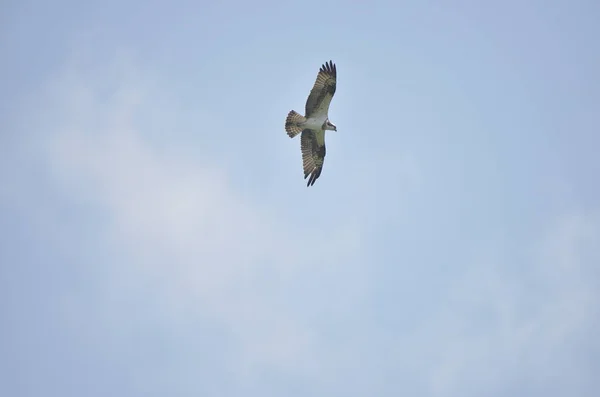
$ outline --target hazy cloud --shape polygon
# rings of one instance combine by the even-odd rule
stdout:
[[[222,122],[201,108],[186,107],[166,87],[160,76],[143,70],[124,53],[114,62],[92,66],[73,61],[23,106],[23,124],[38,132],[26,144],[46,167],[47,187],[59,195],[57,201],[38,200],[40,207],[32,210],[54,221],[32,223],[43,229],[50,242],[61,241],[58,249],[75,262],[81,278],[59,296],[55,315],[73,350],[89,348],[101,367],[114,365],[124,372],[123,380],[135,393],[228,395],[250,390],[278,395],[293,389],[296,394],[358,395],[404,393],[441,396],[514,395],[516,390],[547,395],[584,395],[598,386],[592,373],[597,367],[598,344],[593,334],[599,325],[598,264],[600,240],[600,218],[597,211],[575,208],[571,213],[554,217],[528,241],[508,247],[498,243],[495,249],[475,246],[461,258],[453,258],[447,275],[425,274],[441,268],[418,260],[390,264],[399,280],[410,273],[418,284],[405,302],[399,294],[377,295],[385,280],[373,276],[375,270],[386,276],[377,243],[381,236],[373,232],[379,222],[400,221],[397,208],[405,203],[399,192],[432,183],[432,175],[424,175],[413,154],[366,159],[364,184],[342,204],[359,210],[355,218],[344,216],[314,222],[308,214],[292,216],[298,210],[239,190],[218,155],[203,144]],[[395,188],[366,178],[378,172],[395,181]],[[67,211],[77,211],[72,229],[60,224]],[[17,203],[19,193],[3,194]],[[430,285],[437,276],[439,289]],[[249,147],[247,161],[254,155]]]

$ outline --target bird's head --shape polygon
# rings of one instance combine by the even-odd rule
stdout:
[[[330,130],[337,131],[337,129],[336,125],[335,125],[328,120],[327,119],[325,129]]]

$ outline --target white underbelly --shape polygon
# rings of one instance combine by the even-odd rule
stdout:
[[[322,127],[325,122],[327,118],[327,115],[316,118],[312,117],[306,120],[307,121],[303,124],[308,128],[313,129],[318,129],[322,128]]]

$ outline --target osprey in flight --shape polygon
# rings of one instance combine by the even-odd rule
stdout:
[[[329,121],[328,114],[329,107],[336,90],[336,82],[337,74],[335,65],[330,61],[323,65],[320,69],[315,82],[306,102],[304,117],[292,109],[288,114],[285,123],[285,129],[289,137],[293,138],[301,132],[301,149],[303,162],[304,180],[310,175],[307,186],[312,186],[319,177],[321,173],[326,152],[325,141],[325,130],[337,131],[336,126]]]

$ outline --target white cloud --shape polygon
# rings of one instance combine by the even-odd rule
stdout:
[[[520,264],[496,260],[482,261],[471,267],[452,288],[447,301],[442,304],[443,312],[424,328],[429,330],[444,329],[443,333],[429,334],[436,351],[432,356],[433,365],[432,394],[441,396],[498,395],[531,389],[553,395],[585,395],[590,389],[585,380],[589,381],[588,352],[600,347],[590,336],[590,332],[600,326],[597,315],[600,310],[596,264],[600,258],[600,217],[593,214],[566,216],[551,226],[549,234],[542,237]]]
[[[118,256],[119,264],[129,267],[128,271],[119,270],[110,281],[123,299],[127,293],[126,287],[136,281],[118,279],[127,274],[153,284],[154,292],[168,302],[164,316],[175,321],[200,311],[225,327],[235,338],[241,349],[231,363],[242,379],[256,369],[267,368],[314,371],[315,337],[303,312],[289,312],[294,304],[282,290],[303,285],[309,288],[305,291],[295,290],[311,299],[310,280],[336,280],[331,268],[344,269],[348,275],[341,278],[348,303],[358,298],[367,279],[351,275],[362,272],[357,258],[361,251],[360,235],[354,224],[331,224],[327,230],[289,220],[262,203],[241,196],[229,182],[226,172],[203,150],[201,137],[192,149],[187,141],[177,141],[188,132],[169,128],[177,123],[176,117],[184,116],[176,103],[166,104],[160,97],[159,84],[126,63],[122,68],[114,67],[89,73],[75,65],[49,85],[43,106],[47,109],[38,126],[45,125],[48,162],[61,189],[66,189],[75,202],[84,203],[103,213],[107,225],[106,243]],[[199,109],[197,124],[183,127],[200,131],[219,124]],[[167,130],[172,142],[163,146],[151,140],[151,129]],[[152,125],[144,121],[145,115],[151,115]]]
[[[204,131],[213,131],[221,124],[200,108],[191,117],[162,84],[126,61],[88,70],[75,63],[48,86],[29,124],[45,134],[40,141],[57,188],[64,190],[74,204],[89,206],[90,213],[102,214],[103,240],[92,246],[105,258],[103,296],[94,312],[105,321],[126,322],[130,312],[113,313],[130,300],[140,299],[148,309],[169,325],[176,338],[198,316],[215,323],[232,346],[222,353],[228,358],[229,369],[241,386],[253,384],[263,371],[270,370],[309,382],[313,390],[327,388],[334,393],[364,395],[373,391],[412,390],[438,396],[505,395],[522,385],[540,391],[550,377],[558,392],[575,389],[590,378],[581,355],[592,343],[591,330],[596,329],[599,297],[594,264],[599,262],[600,216],[583,213],[563,219],[516,263],[506,262],[520,257],[507,252],[485,254],[471,266],[451,258],[456,271],[441,302],[429,302],[427,288],[409,302],[383,302],[372,293],[378,282],[369,276],[370,260],[360,222],[390,220],[389,207],[356,213],[358,220],[348,219],[322,227],[307,219],[299,221],[277,207],[240,194],[229,180],[227,172],[203,145]],[[397,172],[411,188],[427,183],[412,157],[406,156],[402,168],[386,157],[365,172],[383,168]],[[427,313],[425,322],[386,327],[371,316],[382,305],[386,316],[402,319],[405,311],[416,306]],[[74,327],[80,327],[78,301],[65,302],[65,311]],[[142,390],[152,380],[153,370],[141,366],[134,375]],[[161,378],[168,384],[186,385],[183,376],[174,372]],[[356,203],[361,210],[374,207],[372,202]],[[191,129],[199,138],[190,143]],[[386,188],[373,182],[384,196]],[[70,236],[76,245],[81,236]]]

